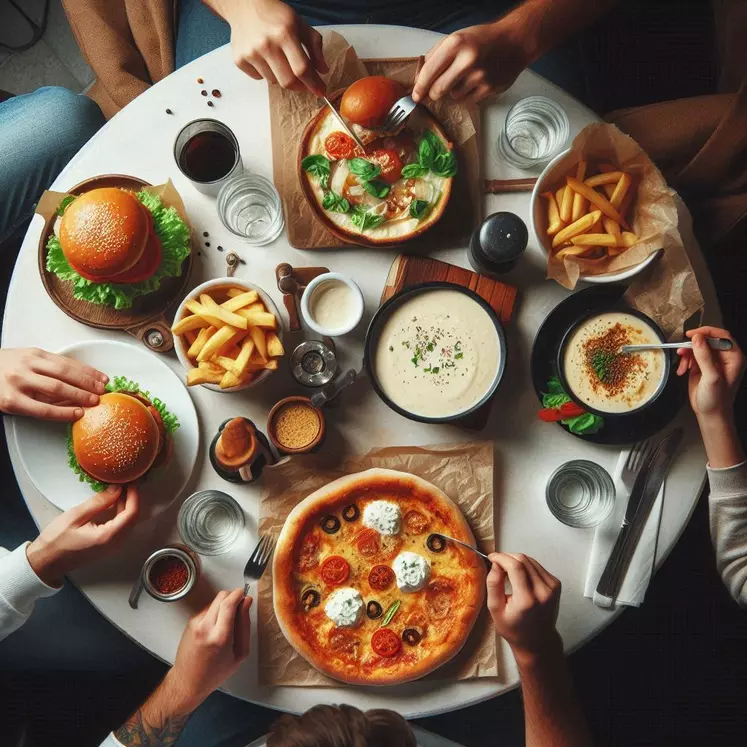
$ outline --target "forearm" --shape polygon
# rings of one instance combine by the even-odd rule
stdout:
[[[618,4],[619,0],[526,0],[495,22],[511,35],[515,37],[527,54],[527,64],[531,64],[553,48],[561,45],[581,30],[592,24]]]
[[[524,654],[515,652],[520,675],[525,715],[525,747],[588,747],[592,744],[590,735],[573,686],[562,649],[562,644],[559,637],[542,654]]]
[[[171,669],[163,681],[143,705],[125,721],[123,725],[114,732],[114,737],[123,745],[136,745],[144,747],[167,747],[174,744],[195,708],[200,704],[201,699],[190,696],[184,692],[183,686]]]

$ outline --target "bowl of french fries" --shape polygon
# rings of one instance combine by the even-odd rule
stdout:
[[[636,175],[627,172],[613,163],[587,160],[568,150],[551,161],[540,176],[534,188],[531,199],[531,218],[536,240],[554,260],[562,262],[569,257],[575,257],[580,267],[580,278],[591,283],[612,283],[627,279],[641,271],[655,259],[656,253],[649,254],[640,262],[616,271],[602,271],[612,259],[637,246],[640,240],[632,227],[635,217],[637,186]]]
[[[279,312],[270,297],[259,287],[249,282],[232,278],[220,278],[206,282],[194,289],[178,308],[172,328],[177,356],[185,369],[187,386],[202,385],[215,391],[234,392],[257,386],[275,371],[284,352]]]

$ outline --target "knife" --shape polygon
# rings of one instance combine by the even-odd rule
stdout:
[[[334,115],[339,124],[345,131],[356,143],[361,149],[364,154],[366,153],[366,148],[354,132],[347,125],[343,119],[326,96],[323,99]]]
[[[683,436],[683,428],[677,428],[665,437],[656,448],[636,478],[628,503],[619,534],[597,586],[594,598],[594,603],[604,607],[612,606],[634,553],[647,518],[659,492]]]

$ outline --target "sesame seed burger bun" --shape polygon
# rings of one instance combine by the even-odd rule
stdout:
[[[151,468],[164,442],[165,433],[159,416],[157,421],[150,408],[144,404],[139,395],[135,396],[122,392],[102,394],[99,405],[84,410],[84,415],[72,425],[73,450],[80,467],[93,478],[102,482],[123,484],[135,481],[140,478]]]
[[[340,104],[340,112],[343,117],[350,122],[369,128],[379,127],[383,124],[389,111],[394,103],[404,95],[404,89],[397,81],[383,76],[370,76],[360,79],[351,84],[343,94]]]
[[[117,188],[100,188],[89,191],[78,197],[67,207],[62,218],[59,235],[62,250],[73,269],[86,278],[104,282],[129,270],[141,259],[147,245],[152,227],[152,219],[148,211],[133,193]]]

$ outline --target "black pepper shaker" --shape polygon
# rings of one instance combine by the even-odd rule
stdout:
[[[498,275],[506,273],[512,269],[518,259],[525,250],[528,242],[528,230],[522,219],[510,212],[499,212],[489,215],[471,237],[469,251],[469,262],[478,273],[486,275]]]

